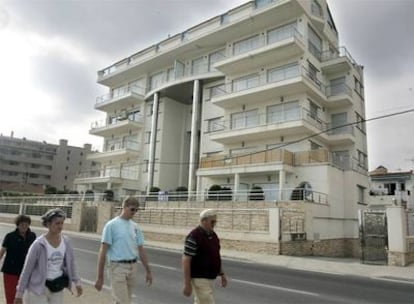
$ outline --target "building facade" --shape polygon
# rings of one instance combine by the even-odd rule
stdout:
[[[108,87],[108,94],[97,98],[95,108],[106,113],[106,120],[92,124],[90,133],[104,138],[103,152],[90,157],[101,164],[101,171],[76,180],[79,189],[101,191],[111,189],[118,195],[145,193],[155,186],[168,191],[184,185],[198,199],[205,199],[207,191],[214,185],[231,189],[232,200],[248,200],[254,187],[262,189],[265,201],[308,200],[331,205],[322,215],[337,231],[336,235],[354,237],[357,233],[355,222],[358,208],[366,204],[368,189],[363,67],[356,62],[345,48],[339,45],[337,30],[326,2],[322,0],[257,0],[248,2],[136,53],[98,72],[98,83]]]
[[[91,144],[86,144],[82,147],[68,146],[68,141],[63,139],[59,141],[59,145],[25,139],[0,135],[0,188],[4,191],[13,191],[22,192],[43,193],[46,187],[51,186],[63,191],[69,191],[74,189],[73,184],[74,179],[84,170],[89,171],[94,164],[85,158],[91,153]]]
[[[369,173],[370,183],[369,199],[368,202],[370,207],[378,207],[383,208],[390,205],[401,205],[412,211],[414,210],[414,202],[412,198],[412,194],[414,190],[414,175],[413,171],[407,171],[389,172],[384,166],[380,166]]]

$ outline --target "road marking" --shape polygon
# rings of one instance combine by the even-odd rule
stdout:
[[[167,266],[158,264],[150,263],[151,266],[166,269],[176,271],[179,269],[175,267],[173,267]],[[79,248],[74,248],[74,250],[86,253],[93,254],[97,255],[98,253],[95,251],[88,250]]]
[[[231,279],[231,281],[249,285],[260,287],[274,289],[289,292],[307,295],[310,296],[312,296],[319,297],[320,295],[316,293],[308,292],[300,290],[288,288],[277,286],[265,284],[257,283],[249,281],[235,279]]]
[[[414,285],[414,280],[412,279],[397,278],[387,277],[370,277],[373,279],[387,281],[399,283]]]

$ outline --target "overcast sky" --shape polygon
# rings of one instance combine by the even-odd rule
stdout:
[[[85,143],[92,143],[94,147],[101,149],[102,139],[88,134],[91,122],[103,119],[103,113],[94,110],[96,96],[106,93],[106,89],[96,83],[96,71],[159,41],[230,9],[247,1],[241,0],[138,0],[133,1],[113,0],[0,0],[0,133],[7,136],[13,131],[15,137],[46,141],[55,144],[62,138],[68,139],[70,145],[81,146]],[[414,0],[327,0],[339,33],[340,44],[345,46],[357,62],[365,67],[365,96],[367,119],[404,110],[414,109],[414,41],[413,37],[414,23]],[[414,112],[367,123],[368,135],[369,163],[370,171],[381,164],[392,170],[414,169]]]

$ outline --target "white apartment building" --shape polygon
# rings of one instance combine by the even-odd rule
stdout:
[[[339,43],[337,30],[325,0],[258,0],[248,2],[144,49],[98,72],[98,83],[108,87],[108,94],[97,98],[95,108],[106,113],[106,120],[92,124],[90,133],[104,138],[103,153],[90,155],[90,159],[101,163],[101,172],[77,179],[78,190],[104,191],[111,188],[117,196],[147,192],[155,185],[163,190],[173,190],[182,185],[197,193],[197,199],[204,199],[205,192],[213,185],[232,188],[233,200],[247,200],[250,189],[255,186],[263,188],[265,200],[274,201],[301,199],[330,204],[329,214],[325,214],[332,224],[339,218],[353,219],[340,225],[341,235],[355,236],[356,209],[365,203],[368,188],[367,167],[367,142],[364,122],[365,114],[363,69]],[[301,195],[295,194],[294,188],[305,188]]]

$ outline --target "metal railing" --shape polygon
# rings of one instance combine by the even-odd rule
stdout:
[[[110,168],[112,169],[100,170],[81,171],[77,178],[92,178],[94,179],[99,178],[105,179],[106,178],[124,178],[137,180],[139,177],[139,170],[135,170],[119,168]]]
[[[324,62],[339,58],[344,57],[348,58],[352,65],[357,66],[359,66],[357,62],[356,62],[348,51],[345,47],[340,47],[334,50],[330,50],[322,51],[320,57],[322,62]]]
[[[121,141],[109,142],[104,146],[103,152],[110,152],[117,151],[121,150],[128,149],[136,151],[139,151],[141,147],[141,143],[137,141],[127,140],[119,140]]]

